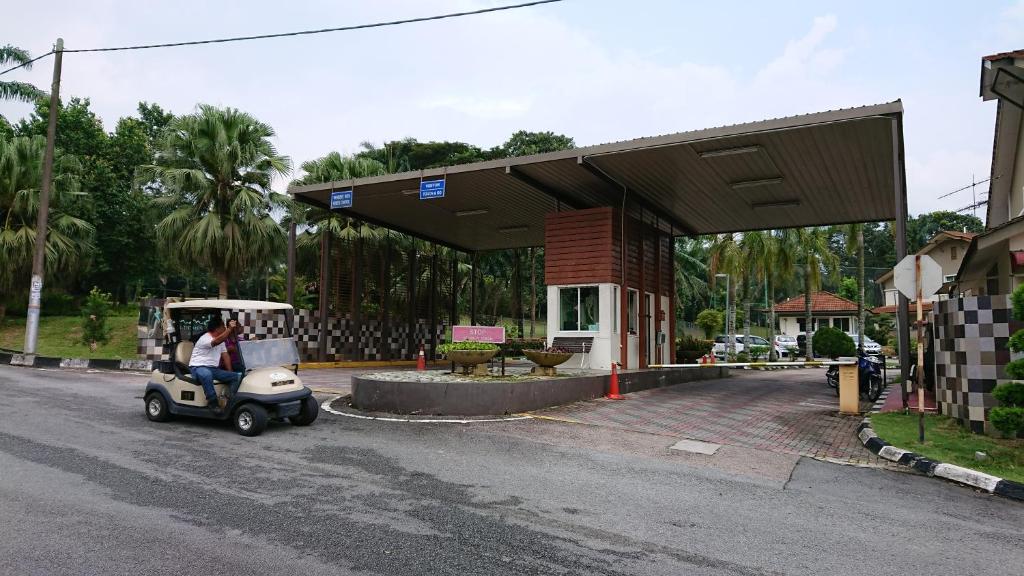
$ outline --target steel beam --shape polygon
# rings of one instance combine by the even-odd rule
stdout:
[[[895,222],[895,248],[897,261],[901,261],[907,254],[907,244],[906,223],[908,211],[905,178],[904,153],[902,142],[902,116],[892,116],[892,129],[895,206],[896,217]],[[909,300],[903,295],[898,293],[897,313],[896,315],[901,373],[901,379],[900,383],[904,409],[908,404],[906,384],[909,377],[910,367],[910,340],[909,313]]]
[[[577,200],[572,198],[564,193],[557,191],[540,182],[531,176],[511,166],[506,166],[505,173],[537,191],[545,194],[556,200],[559,204],[563,204],[573,209],[578,209],[585,208]]]
[[[634,192],[631,199],[645,209],[656,214],[670,225],[670,234],[677,235],[677,230],[683,235],[696,236],[697,232],[693,227],[686,224],[673,217],[670,211],[648,199],[644,196],[644,192],[630,187],[595,164],[587,157],[580,155],[577,159],[577,164],[601,180],[618,189],[623,190],[628,189]],[[617,203],[621,199],[608,197]]]

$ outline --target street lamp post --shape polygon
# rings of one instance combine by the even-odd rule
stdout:
[[[725,304],[726,308],[725,327],[726,338],[724,355],[725,354],[724,360],[728,361],[733,345],[734,341],[731,329],[732,324],[731,323],[730,292],[730,277],[728,274],[720,273],[715,275],[716,278],[723,277],[726,279],[726,289]]]

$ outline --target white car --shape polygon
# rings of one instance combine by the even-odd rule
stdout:
[[[775,342],[776,348],[779,352],[779,355],[787,357],[790,356],[790,350],[799,348],[796,336],[782,335],[775,335]]]
[[[719,359],[725,359],[725,351],[726,335],[720,335],[715,338],[712,353]],[[732,352],[736,354],[740,353],[744,351],[744,335],[740,334],[734,335],[735,343],[732,348]],[[766,348],[771,345],[767,340],[758,336],[750,335],[750,341],[752,346],[761,346]],[[776,354],[781,356],[786,350],[776,345]]]
[[[870,354],[881,354],[881,345],[875,341],[865,335],[864,338],[864,349],[865,353]],[[857,344],[858,340],[858,334],[849,334],[853,340],[855,345]]]

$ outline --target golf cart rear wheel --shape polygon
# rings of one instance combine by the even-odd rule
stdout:
[[[152,421],[159,422],[164,422],[170,419],[170,414],[165,400],[162,394],[158,392],[152,392],[145,397],[145,407],[147,418]]]
[[[235,410],[233,418],[234,425],[239,434],[246,436],[256,436],[260,434],[265,430],[268,420],[268,416],[266,410],[261,406],[257,404],[246,404]]]
[[[289,418],[292,424],[298,426],[307,426],[311,424],[315,421],[319,413],[319,406],[315,398],[311,395],[303,399],[300,414]]]

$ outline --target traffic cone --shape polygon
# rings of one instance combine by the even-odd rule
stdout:
[[[606,397],[612,400],[621,400],[625,398],[619,394],[619,387],[617,369],[618,363],[613,362],[611,366],[611,371],[609,391]]]
[[[423,344],[421,344],[417,360],[417,368],[416,366],[417,371],[425,371],[426,369],[425,360],[425,356]]]

